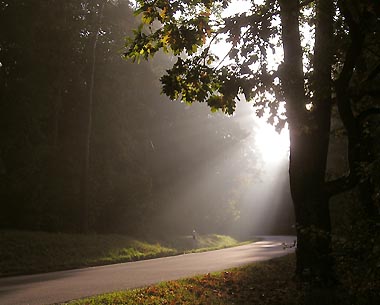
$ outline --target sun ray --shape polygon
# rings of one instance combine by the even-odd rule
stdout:
[[[289,130],[285,127],[280,133],[276,132],[274,127],[268,124],[263,120],[259,120],[258,127],[255,132],[255,143],[257,147],[261,154],[263,161],[269,166],[275,163],[281,162],[288,159],[289,153]]]

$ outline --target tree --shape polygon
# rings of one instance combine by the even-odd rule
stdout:
[[[35,229],[48,226],[42,220],[53,206],[52,202],[57,198],[63,196],[50,197],[53,191],[59,189],[58,182],[54,187],[52,182],[56,181],[57,157],[56,153],[59,149],[53,149],[57,144],[58,127],[59,101],[68,85],[63,76],[71,64],[63,58],[63,54],[72,48],[73,24],[68,22],[67,11],[73,12],[71,2],[62,7],[57,1],[46,2],[34,0],[32,1],[2,1],[0,10],[1,22],[2,32],[0,45],[2,61],[1,78],[1,120],[3,125],[1,137],[1,146],[2,156],[5,164],[6,186],[2,194],[2,205],[5,217],[5,224],[12,224],[16,228],[22,228],[29,227]],[[23,21],[12,27],[12,21],[20,17]],[[45,28],[46,24],[51,24],[50,29]],[[53,51],[51,45],[55,45],[57,49]],[[51,179],[45,179],[49,174]]]
[[[360,165],[363,160],[363,138],[364,126],[369,117],[379,112],[378,103],[378,92],[373,86],[379,79],[379,56],[371,56],[371,65],[361,66],[360,61],[368,61],[368,53],[377,51],[379,47],[379,12],[372,1],[284,0],[251,1],[250,11],[223,18],[222,12],[232,1],[224,0],[193,1],[161,0],[138,0],[136,13],[142,15],[142,22],[127,43],[126,57],[135,60],[148,59],[160,50],[173,53],[178,60],[162,77],[163,92],[172,99],[179,99],[188,103],[205,102],[214,110],[220,109],[227,114],[233,114],[237,100],[243,96],[256,107],[258,116],[262,116],[265,111],[269,112],[268,122],[274,124],[279,131],[288,122],[290,134],[290,156],[289,171],[290,185],[297,225],[297,275],[304,279],[315,279],[327,282],[333,278],[333,264],[331,256],[331,229],[329,209],[329,198],[358,184],[363,178],[360,173]],[[347,134],[348,146],[349,173],[343,173],[341,177],[332,181],[326,181],[326,166],[329,146],[331,113],[333,106],[337,108]],[[212,44],[222,37],[232,46],[225,58],[218,58],[213,52]],[[280,47],[284,50],[282,62],[275,65],[270,60]],[[307,24],[313,34],[306,39],[304,32]],[[285,104],[286,113],[281,113],[281,103]],[[360,92],[360,96],[355,96],[354,92]]]
[[[125,37],[137,23],[127,0],[110,1],[42,0],[19,1],[5,0],[0,2],[0,166],[0,229],[14,229],[73,232],[87,231],[102,233],[120,233],[135,235],[147,232],[157,233],[157,227],[162,227],[162,223],[152,221],[158,213],[168,207],[168,197],[174,188],[172,181],[182,181],[183,173],[202,166],[210,160],[224,159],[215,165],[214,172],[227,165],[239,165],[243,158],[228,162],[226,150],[230,142],[239,143],[246,135],[237,122],[220,114],[210,115],[199,109],[175,103],[162,105],[164,97],[160,96],[156,71],[171,61],[166,58],[136,66],[120,57]],[[221,220],[214,227],[221,225],[236,211],[227,199],[238,174],[236,168],[217,197],[222,198],[229,210],[220,210]],[[206,210],[207,197],[199,193],[198,205]],[[180,130],[188,130],[191,123],[192,138],[184,137]],[[81,180],[83,191],[86,181],[87,195],[81,197]],[[176,228],[184,231],[188,231],[181,221]],[[204,143],[193,144],[201,134]],[[185,158],[191,160],[190,164],[182,162]],[[194,225],[195,217],[187,222]],[[172,147],[172,155],[167,153]],[[14,25],[16,19],[21,21]],[[90,118],[92,134],[89,127]]]
[[[102,25],[103,14],[105,3],[97,4],[99,8],[97,13],[98,17],[98,23],[94,30],[92,30],[89,49],[91,50],[91,62],[89,72],[90,77],[89,81],[88,100],[86,104],[85,118],[84,147],[83,165],[81,183],[81,191],[82,219],[81,231],[84,233],[88,233],[89,227],[88,228],[89,208],[89,183],[90,185],[89,177],[91,149],[92,123],[93,119],[93,112],[94,96],[96,59],[97,51],[97,45]]]
[[[2,1],[0,5],[1,25],[0,53],[1,57],[0,77],[1,105],[1,138],[0,149],[1,161],[0,178],[2,182],[0,189],[1,199],[0,228],[58,231],[79,231],[84,221],[80,218],[81,206],[79,191],[81,174],[80,170],[88,136],[84,131],[89,112],[84,101],[88,101],[90,83],[93,75],[97,76],[94,98],[99,105],[99,98],[113,105],[124,102],[126,90],[131,96],[140,90],[132,84],[128,87],[125,83],[133,72],[128,73],[120,63],[124,63],[117,52],[122,46],[128,23],[133,23],[132,13],[126,2],[107,2],[105,14],[108,20],[104,20],[99,45],[94,49],[94,35],[88,34],[98,33],[100,5],[94,1],[50,1],[32,0],[30,1]],[[101,135],[96,154],[91,157],[99,159],[104,147],[120,139],[104,140],[110,135]],[[97,54],[97,69],[101,73],[91,73],[93,58]],[[106,94],[105,87],[109,88],[116,83],[115,74],[123,80],[113,87],[114,95],[110,89]],[[91,167],[91,181],[101,176],[99,172],[94,173],[93,159]],[[94,116],[99,117],[107,111],[98,107]],[[108,184],[104,183],[99,189],[99,193],[106,193]],[[95,202],[90,201],[89,213],[92,218]],[[111,180],[112,176],[103,174],[103,180]],[[95,128],[99,129],[99,118],[95,123]],[[13,26],[13,21],[20,18],[20,22]],[[110,72],[112,67],[120,70]],[[143,69],[148,73],[153,73],[148,69]],[[108,121],[117,121],[114,117]],[[102,128],[108,132],[111,128]],[[138,95],[134,99],[140,99]]]

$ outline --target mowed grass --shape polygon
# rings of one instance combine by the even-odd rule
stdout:
[[[300,304],[304,298],[303,294],[293,279],[295,264],[295,258],[293,254],[265,262],[256,263],[248,266],[233,269],[223,272],[214,273],[182,280],[166,282],[145,288],[112,293],[74,301],[64,304],[77,305],[133,305],[137,304],[145,305],[160,304],[172,305],[177,304],[198,305],[202,304],[215,305],[230,304],[293,305]]]
[[[253,238],[250,240],[241,242],[229,236],[216,234],[209,234],[205,235],[197,235],[195,240],[192,235],[184,236],[177,236],[162,242],[164,244],[170,247],[177,249],[179,252],[188,253],[207,251],[225,248],[254,242],[259,240],[259,238]]]
[[[316,286],[296,281],[294,277],[296,254],[290,254],[282,257],[220,272],[193,277],[176,281],[169,281],[143,288],[110,293],[68,302],[64,305],[171,305],[303,305],[380,305],[380,295],[378,291],[366,292],[359,298],[360,292],[345,284],[342,278],[340,278],[341,284],[334,288],[327,286]]]
[[[0,276],[4,276],[45,272],[124,262],[175,255],[195,251],[221,248],[238,245],[238,241],[228,236],[214,235],[199,236],[195,242],[191,236],[173,237],[159,243],[146,242],[121,235],[100,235],[62,234],[38,232],[14,231],[0,231]]]

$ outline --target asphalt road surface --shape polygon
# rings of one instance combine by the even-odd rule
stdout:
[[[134,262],[64,271],[33,275],[0,278],[0,305],[33,305],[52,304],[104,293],[145,286],[163,281],[172,280],[210,272],[218,271],[251,263],[257,261],[266,260],[293,252],[295,248],[284,249],[283,243],[292,244],[295,238],[294,236],[262,236],[263,240],[252,244],[214,251],[182,255]]]

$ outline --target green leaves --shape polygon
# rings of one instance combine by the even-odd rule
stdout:
[[[181,98],[184,102],[191,103],[196,102],[194,101],[204,102],[209,95],[214,91],[217,90],[217,84],[211,79],[212,73],[212,69],[205,65],[193,65],[191,61],[179,58],[171,70],[167,70],[167,74],[162,77],[161,80],[163,87],[162,91],[172,99],[176,99]]]
[[[179,99],[190,104],[197,101],[207,103],[213,111],[220,109],[225,113],[231,115],[235,111],[236,105],[236,97],[240,91],[239,79],[234,75],[226,67],[216,71],[205,63],[208,61],[213,61],[214,57],[206,57],[207,61],[201,56],[197,56],[192,58],[184,59],[178,58],[172,69],[166,71],[167,73],[161,79],[163,86],[162,92],[174,100]]]
[[[138,61],[142,55],[143,59],[148,59],[149,55],[153,55],[161,48],[166,52],[172,51],[174,55],[179,55],[183,52],[190,55],[196,53],[200,46],[204,45],[212,33],[211,27],[209,23],[210,9],[214,1],[190,1],[190,3],[179,1],[170,1],[165,0],[151,1],[142,1],[137,1],[139,7],[134,13],[141,16],[141,23],[137,31],[134,32],[134,38],[128,38],[126,44],[127,50],[124,54],[126,58],[131,58]]]
[[[268,95],[278,91],[279,83],[275,76],[276,72],[269,69],[267,65],[269,50],[275,50],[275,42],[271,40],[274,34],[278,32],[278,25],[274,21],[278,8],[276,1],[269,1],[262,5],[252,4],[252,10],[244,13],[222,18],[220,13],[222,9],[227,7],[230,1],[169,1],[165,0],[149,1],[139,0],[136,12],[141,18],[141,24],[134,32],[134,37],[127,39],[125,57],[139,62],[141,58],[146,60],[154,55],[159,49],[179,57],[173,67],[166,71],[165,75],[161,77],[162,92],[174,100],[179,99],[185,103],[204,102],[208,104],[212,111],[220,110],[229,115],[234,113],[236,106],[236,101],[243,95],[257,107],[268,107]],[[221,60],[211,52],[211,45],[221,39],[222,34],[232,46],[225,59]],[[273,122],[279,122],[276,112],[271,112]],[[228,57],[230,62],[224,62]],[[282,96],[277,94],[277,98]]]

